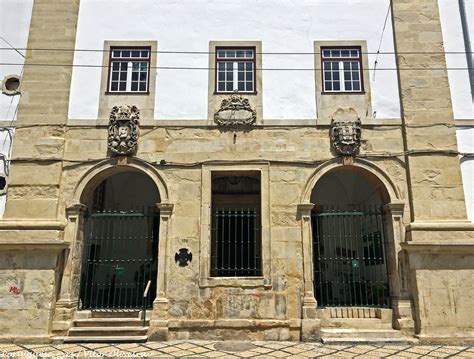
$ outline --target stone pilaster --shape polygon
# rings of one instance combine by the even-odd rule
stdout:
[[[9,195],[4,218],[49,219],[58,217],[58,203],[64,146],[65,140],[64,136],[68,113],[68,105],[74,52],[69,50],[73,50],[75,45],[76,27],[80,0],[34,0],[31,21],[22,84],[22,95],[19,107],[12,153],[11,172],[9,180]],[[48,51],[39,49],[59,48],[67,51]],[[65,66],[55,66],[60,64]]]
[[[407,178],[409,187],[412,221],[466,220],[466,213],[459,161],[457,154],[457,144],[452,107],[437,0],[393,0],[392,5],[392,14],[394,33],[394,40],[396,49],[401,103],[406,157],[409,167]]]

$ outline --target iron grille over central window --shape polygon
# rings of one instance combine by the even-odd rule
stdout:
[[[323,92],[363,92],[363,84],[361,78],[361,69],[362,65],[361,60],[361,53],[360,48],[326,48],[322,47],[321,51],[323,78]]]
[[[139,93],[144,93],[148,92],[149,69],[150,59],[150,48],[111,48],[109,71],[109,84],[108,91],[114,93],[122,93],[126,92]]]
[[[237,92],[255,92],[255,48],[216,48],[216,92],[220,93]]]
[[[211,254],[211,276],[229,277],[248,276],[261,276],[261,247],[260,224],[260,178],[255,176],[214,176],[212,183],[212,231]]]

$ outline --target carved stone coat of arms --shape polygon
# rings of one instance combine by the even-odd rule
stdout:
[[[236,94],[232,94],[229,98],[222,100],[220,108],[215,114],[214,117],[216,124],[223,126],[248,126],[253,124],[256,120],[256,111],[252,109],[250,105],[249,100],[240,95]]]
[[[108,130],[108,147],[110,151],[120,155],[130,155],[135,151],[138,143],[139,131],[139,109],[135,106],[124,105],[113,107],[111,111]]]
[[[352,156],[356,155],[359,151],[360,146],[361,142],[361,123],[359,119],[355,120],[348,121],[336,120],[333,119],[331,122],[331,132],[330,130],[331,140],[332,144],[337,153],[346,156]]]

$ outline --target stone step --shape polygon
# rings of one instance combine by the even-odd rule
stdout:
[[[356,318],[333,318],[329,319],[321,319],[321,325],[326,328],[357,328],[364,329],[362,328],[373,329],[379,329],[392,330],[392,323],[383,321],[377,318],[366,318],[362,319]]]
[[[378,338],[397,339],[404,338],[400,331],[395,330],[377,329],[370,329],[348,328],[321,328],[321,337],[324,338],[363,338],[361,339]]]
[[[89,319],[76,319],[73,323],[74,327],[118,327],[122,326],[131,327],[135,326],[139,327],[143,327],[143,320],[139,319],[131,318],[91,318]],[[145,326],[148,326],[149,320],[145,320]]]
[[[116,337],[117,336],[131,337],[132,336],[146,336],[149,327],[139,327],[133,326],[129,327],[123,326],[121,327],[74,327],[69,329],[68,335],[71,337],[97,337],[106,336],[104,337],[112,336]]]
[[[142,312],[143,311],[129,310],[131,311],[124,310],[122,311],[92,311],[91,313],[91,317],[94,318],[139,318]]]
[[[147,335],[143,335],[141,336],[86,336],[70,337],[72,336],[66,337],[57,337],[53,338],[53,342],[59,343],[63,342],[64,343],[141,343],[147,341]]]

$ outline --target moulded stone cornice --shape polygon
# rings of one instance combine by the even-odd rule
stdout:
[[[60,251],[68,247],[69,247],[69,243],[64,241],[52,240],[41,240],[43,241],[34,240],[16,241],[14,242],[2,239],[0,241],[0,250],[8,250],[12,249],[17,250],[21,249],[30,250],[34,249],[39,250]]]
[[[0,230],[8,230],[12,229],[25,230],[63,230],[66,225],[66,221],[50,220],[0,220]]]

